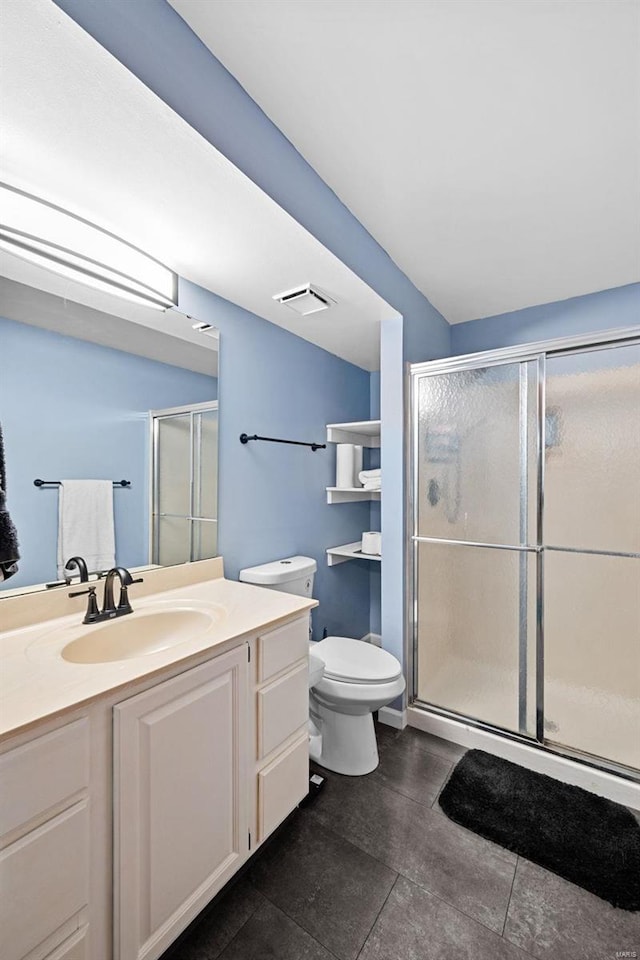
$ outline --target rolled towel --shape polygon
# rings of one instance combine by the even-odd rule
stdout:
[[[2,428],[0,424],[0,582],[7,580],[18,571],[18,562],[20,555],[16,529],[7,510],[6,499],[6,470],[5,465]]]
[[[365,485],[370,481],[375,479],[380,480],[381,478],[381,468],[370,470],[363,470],[358,473],[358,479]]]

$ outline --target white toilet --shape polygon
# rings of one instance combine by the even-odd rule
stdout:
[[[390,653],[368,643],[346,637],[332,636],[316,643],[310,643],[310,653],[324,662],[324,675],[310,675],[310,757],[326,768],[345,775],[363,775],[374,770],[378,764],[378,753],[372,714],[402,694],[406,688],[400,662]],[[298,595],[311,596],[316,565],[314,559],[298,556],[241,570],[239,580]]]

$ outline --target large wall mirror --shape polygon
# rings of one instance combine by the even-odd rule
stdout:
[[[86,556],[91,574],[98,577],[111,564],[109,541],[113,537],[113,563],[130,569],[205,559],[218,554],[218,515],[217,511],[219,338],[215,329],[195,332],[193,319],[175,311],[133,310],[134,318],[107,312],[5,276],[0,277],[0,422],[4,442],[7,506],[18,536],[20,557],[17,572],[0,582],[0,598],[78,578],[78,569],[64,569],[73,554]],[[88,529],[77,529],[79,519],[93,510],[99,517]],[[102,481],[97,484],[76,484],[80,481]]]

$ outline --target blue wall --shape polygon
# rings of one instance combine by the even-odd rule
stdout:
[[[538,305],[513,312],[453,325],[451,329],[452,355],[460,355],[553,338],[595,333],[604,330],[640,324],[640,282],[562,301]]]
[[[328,568],[325,548],[354,541],[369,524],[369,504],[326,504],[326,487],[335,484],[335,444],[314,452],[307,448],[259,442],[242,445],[238,439],[242,432],[307,441],[325,442],[327,423],[368,419],[370,406],[370,374],[303,340],[190,282],[180,281],[180,308],[201,320],[214,324],[221,332],[219,388],[220,415],[219,544],[227,576],[236,578],[241,568],[296,554],[312,556],[318,563],[315,594],[321,603],[314,615],[314,635],[318,640],[324,632],[359,637],[369,632],[369,568],[365,562],[351,562]]]
[[[132,487],[114,489],[117,560],[128,567],[148,563],[148,410],[216,399],[217,379],[20,323],[0,318],[0,412],[5,442],[9,510],[18,532],[21,552],[19,572],[5,584],[9,588],[56,580],[57,524],[57,489],[34,487],[33,479],[104,478],[132,480]]]

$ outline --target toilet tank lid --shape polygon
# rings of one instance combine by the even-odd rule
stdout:
[[[294,556],[260,565],[242,569],[239,574],[239,581],[265,585],[283,583],[313,574],[318,569],[315,559],[303,556]]]

